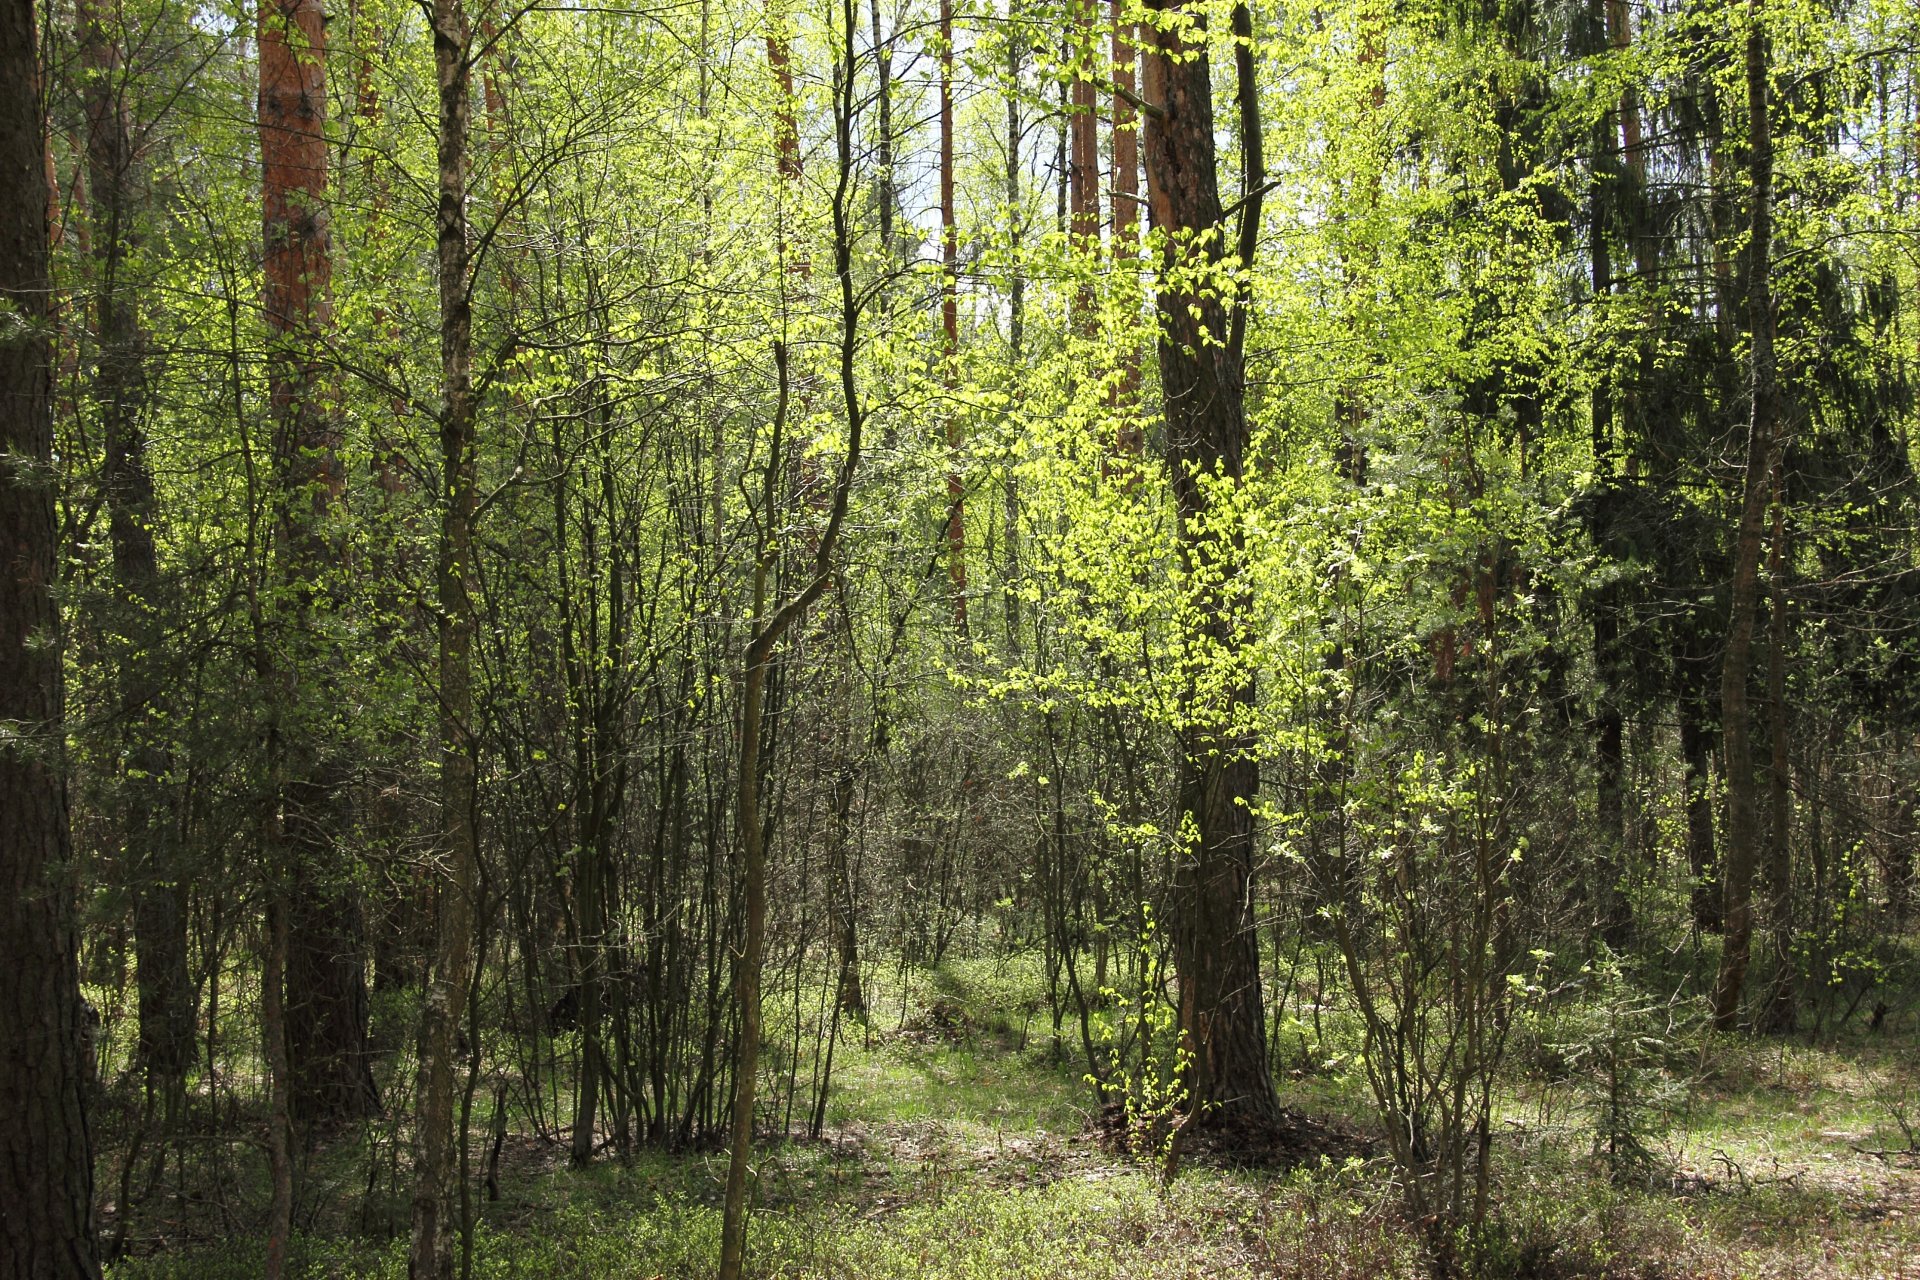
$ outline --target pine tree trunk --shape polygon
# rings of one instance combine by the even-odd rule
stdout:
[[[321,829],[289,823],[287,837],[294,874],[288,907],[289,937],[286,978],[292,1115],[301,1126],[334,1124],[378,1114],[382,1104],[372,1071],[371,1010],[366,971],[367,928],[362,904],[339,860],[337,827],[331,822]],[[329,767],[327,778],[306,790],[337,813],[345,786],[337,768]]]
[[[1089,262],[1097,252],[1099,244],[1098,146],[1095,84],[1090,73],[1094,65],[1095,15],[1093,0],[1070,0],[1074,54],[1089,63],[1089,73],[1076,76],[1071,84],[1068,135],[1069,229],[1073,250]],[[1097,321],[1093,288],[1084,278],[1073,300],[1074,330],[1079,336],[1091,336]]]
[[[829,888],[830,933],[837,951],[839,970],[837,982],[839,1009],[861,1020],[868,1014],[862,980],[857,915],[859,899],[850,852],[852,834],[850,817],[857,789],[856,768],[843,761],[834,779],[834,798],[828,874],[831,881]]]
[[[262,1054],[269,1080],[269,1114],[267,1139],[269,1170],[269,1203],[264,1268],[266,1280],[280,1280],[284,1276],[291,1235],[294,1208],[293,1129],[286,1001],[289,936],[285,895],[276,889],[270,892],[266,910],[262,973],[261,1018]],[[275,816],[269,816],[269,847],[278,848],[281,839]]]
[[[331,321],[325,15],[322,0],[269,0],[259,10],[260,130],[263,164],[264,306],[279,523],[277,627],[271,656],[284,755],[280,811],[282,845],[289,866],[273,869],[288,891],[287,1020],[292,1116],[302,1124],[328,1124],[374,1114],[380,1105],[371,1072],[363,916],[340,847],[346,819],[344,765],[336,727],[337,675],[324,615],[336,606],[330,584],[346,548],[331,523],[343,493],[342,431],[324,356]]]
[[[35,6],[26,0],[0,1],[0,174],[0,311],[13,320],[0,332],[0,595],[0,724],[10,726],[0,748],[0,982],[0,1203],[0,1275],[45,1280],[99,1276],[92,1198],[92,1153],[85,1104],[83,1007],[79,990],[63,742],[59,621],[53,591],[56,574],[56,528],[51,476],[49,233],[44,123],[40,108]]]
[[[1206,584],[1194,604],[1197,673],[1188,677],[1183,695],[1178,812],[1189,828],[1177,869],[1174,938],[1180,985],[1179,1027],[1194,1060],[1189,1086],[1193,1102],[1217,1122],[1272,1121],[1281,1110],[1268,1067],[1258,949],[1252,909],[1253,815],[1259,775],[1245,727],[1255,698],[1251,674],[1236,670],[1248,607],[1242,539],[1216,528],[1211,484],[1240,482],[1248,439],[1241,351],[1223,340],[1233,325],[1219,291],[1179,292],[1164,286],[1158,291],[1160,376],[1166,416],[1167,458],[1179,517],[1182,555],[1191,580]],[[1144,100],[1151,104],[1144,138],[1150,209],[1156,226],[1170,237],[1170,253],[1201,254],[1217,265],[1227,250],[1220,233],[1196,247],[1196,233],[1224,230],[1216,167],[1209,63],[1203,44],[1188,47],[1177,34],[1154,26],[1148,32]]]

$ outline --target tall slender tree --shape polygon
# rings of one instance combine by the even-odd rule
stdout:
[[[1725,939],[1713,996],[1713,1024],[1727,1031],[1738,1023],[1754,928],[1752,889],[1762,835],[1754,767],[1748,691],[1760,592],[1760,570],[1779,410],[1771,278],[1772,255],[1773,143],[1770,125],[1769,48],[1765,0],[1746,0],[1744,70],[1748,114],[1747,153],[1751,207],[1747,247],[1746,309],[1749,332],[1749,386],[1751,403],[1739,515],[1735,531],[1731,607],[1720,692],[1727,789],[1727,824],[1723,868]]]
[[[939,0],[939,191],[941,226],[941,282],[942,378],[951,396],[956,386],[958,371],[958,235],[955,188],[953,53],[952,0]],[[960,466],[961,418],[950,398],[946,415],[946,445],[948,454],[946,539],[948,572],[951,585],[953,614],[956,628],[964,636],[967,630],[966,481]]]
[[[465,0],[434,0],[430,14],[437,88],[437,190],[436,223],[440,374],[439,436],[442,485],[436,578],[438,614],[439,866],[434,888],[432,957],[419,1016],[415,1171],[409,1263],[409,1280],[453,1280],[456,1185],[460,1176],[456,1066],[460,1026],[472,973],[479,864],[477,738],[473,721],[474,527],[477,514],[476,403],[472,372],[472,257],[468,218],[472,40]]]
[[[1130,274],[1137,271],[1138,253],[1140,143],[1137,115],[1131,101],[1136,97],[1137,37],[1133,24],[1126,20],[1126,0],[1111,0],[1111,52],[1113,81],[1110,190],[1111,220],[1110,252],[1117,271]],[[1138,459],[1144,447],[1144,437],[1134,415],[1140,382],[1140,347],[1129,337],[1120,355],[1120,367],[1113,394],[1113,405],[1123,415],[1114,441],[1121,459]]]
[[[741,849],[744,931],[737,963],[736,994],[739,1022],[735,1052],[729,1160],[724,1196],[719,1280],[739,1280],[744,1271],[750,1195],[749,1180],[760,1047],[767,894],[767,840],[772,831],[764,816],[760,794],[768,680],[786,636],[833,584],[836,555],[862,453],[866,411],[856,369],[863,301],[855,274],[853,214],[855,159],[853,133],[856,121],[856,12],[853,0],[842,0],[839,16],[842,54],[833,62],[832,83],[837,172],[832,199],[833,260],[839,301],[838,371],[846,423],[846,446],[831,488],[825,520],[800,587],[778,602],[772,593],[779,548],[771,533],[771,514],[778,495],[777,476],[790,400],[789,352],[783,340],[775,345],[776,387],[774,429],[759,496],[760,519],[752,581],[753,623],[743,657],[734,825]]]
[[[97,1277],[91,1142],[84,1097],[84,1013],[79,987],[66,788],[59,619],[54,596],[56,549],[52,454],[48,167],[41,101],[35,5],[29,0],[0,3],[0,165],[9,178],[0,194],[0,827],[0,1097],[0,1274],[38,1280]]]
[[[173,1110],[193,1055],[193,1004],[182,874],[171,837],[177,826],[171,759],[165,740],[171,690],[165,676],[163,587],[156,550],[157,501],[144,424],[148,395],[148,343],[130,281],[132,255],[140,248],[142,216],[120,8],[101,0],[87,0],[76,9],[81,45],[93,279],[93,325],[96,350],[95,401],[104,457],[102,472],[116,595],[110,626],[115,634],[119,706],[128,767],[123,781],[122,840],[134,887],[140,1059],[148,1080]]]
[[[1069,230],[1076,250],[1084,255],[1097,247],[1099,236],[1099,169],[1096,69],[1100,67],[1093,0],[1072,0],[1072,40],[1077,73],[1071,85],[1068,127]],[[1076,293],[1076,308],[1082,327],[1091,323],[1092,292],[1084,287]]]
[[[1591,607],[1597,686],[1595,726],[1597,838],[1599,843],[1591,895],[1598,935],[1615,948],[1624,944],[1630,920],[1621,882],[1625,841],[1625,715],[1623,691],[1627,675],[1621,635],[1620,588],[1610,584],[1594,592]],[[1591,299],[1602,318],[1614,287],[1610,237],[1613,233],[1613,193],[1618,184],[1619,131],[1614,109],[1603,109],[1594,126],[1589,181],[1589,262]],[[1602,496],[1593,505],[1595,538],[1605,538],[1604,515],[1616,506],[1605,497],[1613,483],[1616,385],[1615,362],[1603,351],[1603,365],[1590,396],[1591,435],[1595,477]],[[1592,53],[1610,45],[1608,26],[1619,6],[1612,0],[1592,0],[1587,17],[1587,42]]]
[[[263,189],[264,285],[269,406],[276,482],[278,604],[270,731],[278,745],[278,822],[286,866],[269,869],[288,914],[287,1012],[293,1112],[302,1124],[364,1117],[378,1108],[369,1052],[364,932],[358,896],[340,846],[347,825],[344,756],[340,739],[334,579],[346,548],[335,515],[344,492],[340,413],[329,369],[333,253],[328,198],[327,18],[322,0],[270,0],[259,7],[259,115]]]

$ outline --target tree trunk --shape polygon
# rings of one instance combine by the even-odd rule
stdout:
[[[857,915],[859,898],[853,863],[849,853],[852,837],[850,817],[857,789],[857,772],[853,764],[842,762],[835,776],[828,874],[830,879],[829,892],[830,930],[838,959],[838,1001],[840,1010],[862,1020],[868,1015],[862,980]]]
[[[1695,928],[1703,932],[1717,932],[1724,922],[1715,861],[1715,810],[1711,782],[1713,746],[1704,694],[1692,687],[1693,675],[1682,673],[1683,687],[1679,699],[1681,748],[1684,764],[1687,866],[1693,883],[1691,910]]]
[[[762,1021],[761,984],[766,916],[765,832],[759,806],[760,764],[766,682],[773,649],[764,627],[748,645],[742,704],[737,809],[737,828],[742,848],[744,884],[744,932],[736,986],[739,1021],[728,1176],[726,1180],[720,1280],[738,1280],[743,1273],[748,1204],[747,1198]],[[754,575],[754,616],[757,621],[765,615],[770,568],[769,542],[763,535],[761,553]],[[781,352],[782,377],[780,418],[785,415],[785,354]],[[769,476],[775,469],[774,461],[767,462]]]
[[[332,821],[319,828],[289,822],[287,838],[294,875],[288,905],[289,940],[286,977],[292,1114],[301,1126],[333,1124],[378,1114],[382,1104],[372,1070],[370,1010],[365,957],[367,932],[363,907],[338,852],[338,828]],[[326,778],[306,791],[337,813],[345,784],[337,765],[328,765]]]
[[[789,396],[788,352],[783,342],[774,344],[777,390],[774,430],[760,497],[759,542],[754,573],[754,625],[743,659],[739,757],[735,819],[743,856],[745,927],[736,975],[739,1028],[735,1054],[729,1161],[725,1186],[719,1280],[739,1280],[743,1273],[749,1202],[748,1174],[751,1160],[761,1021],[761,987],[766,905],[765,841],[771,833],[760,809],[759,780],[766,679],[784,635],[832,584],[834,557],[861,458],[865,415],[856,373],[861,305],[854,272],[852,212],[854,161],[856,22],[853,0],[841,0],[842,55],[833,72],[837,170],[832,205],[834,267],[839,290],[839,372],[847,425],[846,450],[833,484],[825,524],[815,545],[809,581],[768,616],[768,586],[779,550],[770,535]]]
[[[86,76],[83,96],[88,125],[87,180],[91,218],[97,370],[94,386],[104,453],[102,480],[117,597],[111,626],[117,633],[119,699],[129,767],[121,783],[123,803],[121,830],[134,892],[134,928],[138,960],[139,1063],[173,1112],[194,1054],[193,990],[188,968],[186,916],[171,839],[176,823],[164,726],[169,721],[162,649],[164,604],[155,548],[155,495],[142,421],[147,395],[146,338],[126,286],[127,251],[139,244],[134,196],[134,147],[126,107],[123,51],[102,0],[87,0],[77,10]]]
[[[264,303],[279,526],[277,634],[272,661],[284,753],[280,819],[288,897],[287,1011],[292,1115],[299,1123],[330,1123],[372,1115],[380,1105],[371,1072],[362,914],[339,845],[346,825],[344,764],[335,721],[337,675],[322,616],[335,606],[330,584],[346,548],[331,523],[344,489],[340,426],[324,355],[332,315],[324,8],[321,0],[271,0],[259,9],[259,119],[263,165]]]
[[[1255,700],[1251,673],[1239,668],[1248,604],[1242,538],[1217,528],[1213,485],[1239,485],[1248,438],[1241,350],[1223,338],[1234,326],[1219,288],[1176,292],[1162,280],[1157,299],[1160,322],[1158,355],[1166,417],[1167,457],[1179,518],[1182,555],[1190,580],[1200,583],[1190,670],[1183,685],[1178,810],[1185,830],[1176,879],[1175,947],[1180,983],[1179,1029],[1194,1060],[1189,1088],[1193,1104],[1221,1122],[1273,1121],[1280,1110],[1267,1060],[1258,949],[1252,909],[1253,816],[1259,773],[1244,725]],[[1169,268],[1182,257],[1219,268],[1227,252],[1216,168],[1210,74],[1202,15],[1194,13],[1195,45],[1156,25],[1149,27],[1144,99],[1151,105],[1144,137],[1149,203],[1155,225],[1168,236]],[[1257,220],[1257,201],[1249,198],[1242,210]]]
[[[892,98],[892,44],[883,27],[880,0],[869,0],[877,83],[876,90],[877,122],[875,184],[881,246],[887,266],[891,269],[893,262],[894,215],[896,200],[893,175]]]
[[[1020,76],[1028,50],[1010,25],[1006,39],[1005,150],[1004,188],[1008,215],[1008,241],[1012,262],[1012,275],[1007,294],[1008,359],[1010,367],[1020,367],[1024,350],[1025,300],[1026,283],[1023,258],[1025,222],[1022,193],[1023,144],[1026,128],[1021,109]],[[1005,633],[1010,652],[1021,655],[1022,612],[1018,587],[1021,571],[1020,485],[1016,467],[1005,467],[1002,512],[1006,552],[1006,570],[1002,577]],[[1012,392],[1017,400],[1020,394],[1017,380]]]
[[[1115,93],[1112,101],[1111,254],[1117,270],[1130,275],[1137,270],[1138,240],[1139,136],[1135,111],[1128,98],[1136,93],[1137,34],[1133,26],[1123,20],[1124,0],[1111,0],[1111,54]],[[1137,406],[1141,375],[1138,340],[1129,334],[1120,356],[1121,366],[1111,402],[1121,416],[1115,439],[1115,450],[1125,464],[1137,463],[1144,448],[1144,436],[1133,413]],[[1138,475],[1136,466],[1128,474]]]
[[[270,1184],[264,1271],[267,1280],[280,1280],[285,1273],[294,1209],[291,1085],[286,1004],[289,933],[285,897],[277,887],[270,890],[266,910],[262,976],[261,1016],[262,1056],[268,1070],[269,1112],[267,1140]],[[269,848],[277,848],[280,840],[276,815],[268,815]]]
[[[13,320],[0,330],[0,634],[0,723],[10,727],[0,743],[0,810],[7,828],[0,840],[0,1099],[0,1275],[45,1280],[99,1276],[93,1215],[91,1145],[85,1105],[83,1004],[79,990],[64,765],[59,621],[53,591],[56,569],[50,388],[49,235],[44,123],[40,107],[35,8],[28,0],[5,0],[0,6],[0,171],[8,176],[0,202],[0,309]]]
[[[441,868],[435,891],[433,956],[420,1014],[415,1168],[409,1265],[410,1280],[452,1280],[455,1269],[453,1246],[458,1175],[456,1055],[471,968],[478,865],[476,743],[472,730],[471,652],[475,628],[472,588],[473,526],[476,514],[475,407],[471,370],[470,252],[466,217],[470,112],[470,28],[463,0],[435,0],[432,13],[438,105],[438,197],[436,218],[442,396],[439,421],[444,484],[437,566],[439,696]]]
[[[1745,75],[1748,100],[1751,203],[1747,304],[1750,335],[1750,381],[1752,402],[1743,483],[1743,496],[1735,540],[1729,628],[1722,670],[1721,695],[1728,803],[1727,837],[1724,854],[1725,934],[1722,958],[1713,996],[1713,1019],[1716,1029],[1731,1030],[1737,1024],[1750,956],[1753,927],[1752,884],[1759,849],[1760,831],[1751,742],[1748,691],[1759,590],[1759,570],[1777,418],[1773,321],[1770,281],[1772,178],[1772,144],[1768,117],[1767,40],[1763,20],[1763,0],[1748,0]]]
[[[1623,886],[1625,835],[1625,737],[1621,687],[1627,674],[1620,649],[1620,592],[1610,585],[1595,592],[1591,602],[1594,659],[1598,678],[1595,720],[1597,844],[1590,897],[1592,920],[1596,935],[1616,950],[1625,944],[1631,921]],[[1604,307],[1613,289],[1610,237],[1613,219],[1609,192],[1616,180],[1614,153],[1618,133],[1613,111],[1604,111],[1595,126],[1589,185],[1589,228],[1590,288],[1596,307]],[[1615,375],[1610,361],[1595,381],[1590,400],[1592,446],[1597,497],[1593,533],[1598,541],[1612,533],[1606,524],[1614,478],[1613,448]],[[1608,9],[1616,0],[1590,0],[1591,43],[1596,52],[1607,44]]]
[[[943,379],[950,394],[957,385],[958,334],[957,307],[957,232],[955,190],[952,0],[940,0],[940,75],[939,86],[940,154],[939,193],[940,198],[942,274],[941,295]],[[946,528],[947,555],[955,626],[961,638],[967,636],[967,569],[965,553],[965,480],[960,468],[961,421],[950,402],[945,426],[949,465],[947,480],[948,509]]]
[[[1074,251],[1089,262],[1098,250],[1099,236],[1098,144],[1095,84],[1091,72],[1095,65],[1095,0],[1070,0],[1073,28],[1071,36],[1073,55],[1084,67],[1071,83],[1068,133],[1069,233]],[[1091,336],[1097,320],[1093,288],[1084,275],[1073,300],[1074,331],[1081,336]]]
[[[1791,1033],[1797,1025],[1796,970],[1793,952],[1791,829],[1793,812],[1786,676],[1791,629],[1785,578],[1788,559],[1783,465],[1776,461],[1773,480],[1773,522],[1768,561],[1768,659],[1766,681],[1770,758],[1768,770],[1769,815],[1765,866],[1766,918],[1773,970],[1761,1022],[1763,1031],[1780,1034]]]

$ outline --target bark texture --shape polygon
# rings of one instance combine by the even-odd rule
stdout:
[[[169,713],[162,643],[165,605],[155,546],[155,493],[143,423],[147,399],[147,342],[129,284],[130,258],[139,246],[136,153],[126,97],[127,78],[116,12],[102,0],[85,0],[76,10],[83,61],[96,363],[93,391],[104,456],[102,479],[116,592],[109,621],[129,771],[121,781],[120,835],[134,890],[139,1063],[172,1106],[193,1056],[194,1014],[181,876],[173,835],[177,824],[165,736]]]
[[[436,214],[442,392],[439,427],[444,483],[437,569],[441,803],[440,867],[434,891],[434,946],[420,1017],[415,1169],[409,1272],[410,1280],[451,1280],[455,1273],[456,1196],[459,1173],[457,1062],[459,1027],[471,975],[478,862],[475,742],[471,733],[473,636],[472,545],[476,512],[475,411],[471,366],[470,245],[466,212],[471,98],[470,27],[463,0],[435,0],[432,15],[438,102],[438,198]]]
[[[1239,485],[1248,439],[1241,351],[1228,338],[1233,324],[1219,288],[1193,288],[1194,273],[1222,266],[1230,245],[1218,188],[1210,75],[1201,14],[1194,14],[1191,45],[1177,32],[1151,26],[1145,60],[1145,99],[1150,105],[1144,141],[1150,212],[1170,239],[1157,296],[1160,325],[1158,356],[1166,418],[1166,452],[1180,522],[1183,565],[1195,584],[1193,654],[1184,690],[1179,809],[1187,828],[1176,882],[1175,949],[1180,981],[1180,1027],[1193,1060],[1189,1086],[1194,1103],[1219,1122],[1272,1121],[1281,1111],[1268,1066],[1257,940],[1252,907],[1253,813],[1259,774],[1245,726],[1255,698],[1252,678],[1237,661],[1247,607],[1240,536],[1220,527],[1214,492]]]
[[[373,1114],[380,1105],[371,1072],[363,915],[340,848],[347,785],[334,722],[338,699],[328,617],[334,606],[330,584],[346,548],[332,522],[344,490],[341,429],[327,364],[332,256],[328,200],[326,17],[321,0],[271,0],[260,7],[260,128],[263,168],[264,310],[267,327],[269,399],[279,511],[279,642],[275,647],[276,715],[284,754],[280,820],[288,898],[286,988],[292,1115],[301,1124],[328,1124]]]
[[[99,1276],[93,1215],[90,1136],[84,1098],[83,1008],[78,983],[67,802],[64,779],[60,649],[53,586],[57,549],[51,463],[49,255],[47,166],[38,85],[35,6],[27,0],[0,2],[0,170],[9,176],[0,198],[0,1070],[0,1275],[43,1280]]]

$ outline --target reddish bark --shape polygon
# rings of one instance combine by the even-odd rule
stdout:
[[[1221,289],[1173,289],[1164,279],[1156,297],[1160,322],[1159,365],[1166,416],[1167,457],[1180,521],[1182,554],[1193,580],[1210,584],[1196,604],[1195,660],[1203,670],[1187,677],[1182,710],[1179,811],[1189,831],[1178,866],[1174,934],[1181,992],[1180,1028],[1194,1059],[1189,1084],[1194,1102],[1221,1123],[1272,1122],[1280,1110],[1267,1059],[1258,947],[1252,907],[1253,809],[1259,775],[1246,725],[1255,699],[1251,674],[1219,672],[1221,663],[1236,664],[1248,605],[1239,536],[1215,529],[1212,487],[1241,481],[1248,438],[1241,351],[1229,340],[1230,319]],[[1148,29],[1145,100],[1151,105],[1144,139],[1150,210],[1168,239],[1168,266],[1223,268],[1230,248],[1218,188],[1210,73],[1201,14],[1194,14],[1194,45],[1160,26]]]
[[[343,766],[332,739],[333,665],[312,615],[332,605],[325,586],[345,552],[331,517],[344,492],[341,427],[327,365],[332,261],[328,193],[326,19],[322,0],[269,0],[259,10],[260,127],[264,242],[263,305],[267,331],[268,410],[273,424],[285,638],[275,659],[276,730],[283,750],[282,831],[288,904],[287,1009],[293,1116],[305,1122],[334,1122],[373,1114],[380,1105],[371,1072],[362,913],[337,845],[345,823]]]

